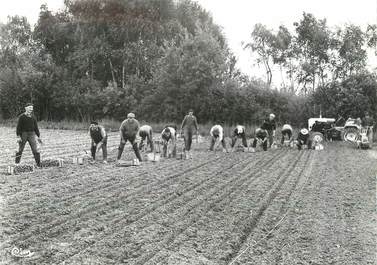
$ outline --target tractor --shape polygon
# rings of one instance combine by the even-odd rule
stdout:
[[[368,136],[368,132],[373,128],[369,127],[365,127],[365,128],[361,126],[361,120],[359,119],[355,119],[349,118],[346,122],[344,129],[345,133],[344,134],[344,140],[348,142],[355,143],[356,143],[357,148],[363,149],[367,149],[370,148],[370,144]]]

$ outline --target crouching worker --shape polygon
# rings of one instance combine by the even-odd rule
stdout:
[[[293,141],[293,136],[292,138],[293,131],[292,126],[288,124],[284,124],[281,131],[282,136],[281,137],[281,143],[283,146],[286,139],[288,139],[286,140],[290,143],[289,144]]]
[[[36,119],[32,114],[33,112],[33,105],[29,102],[25,107],[25,112],[19,116],[16,130],[17,140],[19,147],[18,152],[16,152],[15,161],[16,164],[20,164],[21,158],[26,142],[28,142],[31,148],[37,167],[41,167],[40,160],[40,154],[38,149],[37,140],[41,143],[40,134]]]
[[[147,140],[147,145],[149,145],[151,149],[151,153],[152,152],[154,151],[153,136],[152,127],[148,125],[144,125],[140,127],[139,131],[139,135],[141,138],[140,144],[139,145],[139,149],[142,150],[144,146],[144,141]]]
[[[246,136],[245,127],[241,125],[237,125],[234,131],[233,132],[232,142],[231,146],[232,148],[232,152],[234,151],[234,147],[239,137],[240,138],[242,139],[242,146],[243,144],[244,148],[247,148],[247,143]]]
[[[141,162],[142,160],[136,140],[136,137],[140,127],[139,123],[135,118],[135,114],[131,113],[127,114],[127,119],[123,121],[120,127],[120,138],[121,136],[120,144],[118,150],[117,161],[121,160],[120,159],[126,143],[128,141],[130,142],[132,146],[136,156],[139,161]]]
[[[303,145],[307,145],[308,149],[311,149],[311,142],[309,136],[309,132],[306,128],[302,128],[304,129],[301,129],[298,135],[297,140],[297,144],[298,150],[301,150]]]
[[[93,160],[95,160],[96,154],[96,152],[100,149],[102,149],[103,157],[103,162],[107,164],[107,135],[106,131],[104,127],[100,125],[99,126],[97,121],[92,121],[89,128],[89,134],[91,138],[91,153]]]
[[[255,132],[255,136],[253,142],[251,151],[254,152],[255,152],[255,148],[257,147],[257,143],[258,144],[262,146],[264,151],[267,151],[268,143],[268,133],[264,126],[260,127],[262,128],[257,128]]]
[[[169,154],[171,154],[174,158],[176,155],[176,142],[177,132],[176,127],[170,126],[166,126],[163,130],[161,134],[161,137],[163,141],[163,157],[168,157]],[[169,148],[169,152],[168,151]]]
[[[214,147],[217,140],[218,140],[220,144],[221,141],[222,146],[222,150],[223,152],[227,152],[226,145],[224,137],[224,131],[222,126],[220,125],[215,125],[211,128],[210,132],[211,138],[211,144],[209,150],[212,151],[214,150]]]

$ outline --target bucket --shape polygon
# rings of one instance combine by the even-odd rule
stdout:
[[[316,145],[314,149],[317,150],[323,150],[324,149],[323,145],[319,144],[317,145]]]
[[[14,166],[8,166],[7,168],[7,172],[9,175],[13,175],[14,173]]]
[[[148,153],[147,155],[147,159],[148,161],[157,162],[160,160],[160,154],[154,153]]]

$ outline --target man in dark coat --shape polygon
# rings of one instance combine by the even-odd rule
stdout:
[[[25,105],[25,112],[18,117],[18,121],[16,130],[17,140],[19,147],[18,152],[16,152],[15,163],[19,165],[21,158],[26,142],[28,142],[30,146],[36,163],[39,168],[40,166],[40,153],[38,147],[37,140],[41,143],[40,134],[36,119],[32,114],[33,112],[33,104],[29,103]]]

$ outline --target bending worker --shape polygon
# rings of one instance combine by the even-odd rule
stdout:
[[[166,126],[163,130],[161,134],[161,137],[163,141],[163,157],[168,157],[170,153],[174,158],[176,155],[176,126]],[[170,149],[169,147],[170,145]]]
[[[264,123],[261,127],[256,129],[251,151],[254,152],[255,152],[255,147],[256,149],[258,142],[261,146],[262,145],[264,151],[267,151],[267,143],[268,133],[266,129],[266,124]]]
[[[286,137],[287,139],[287,141],[288,139],[290,144],[293,140],[292,133],[293,135],[293,129],[291,125],[286,123],[286,124],[283,125],[281,132],[282,136],[281,141],[282,146],[284,143]]]
[[[238,138],[240,138],[242,139],[242,143],[245,149],[246,147],[247,149],[247,141],[246,136],[245,127],[241,125],[237,125],[234,131],[233,130],[232,144],[231,142],[232,152],[234,151],[234,147],[236,143]]]
[[[210,132],[211,138],[211,144],[209,150],[212,151],[214,150],[214,147],[217,140],[222,143],[222,150],[223,152],[227,152],[226,145],[224,137],[224,131],[222,126],[220,125],[215,125],[211,128]]]
[[[89,134],[91,138],[91,153],[93,160],[95,160],[96,154],[96,152],[100,149],[102,149],[103,157],[103,162],[107,164],[107,135],[106,131],[104,127],[100,125],[99,126],[97,121],[92,121],[89,128]]]
[[[135,118],[135,114],[131,113],[127,114],[127,119],[123,121],[120,127],[120,144],[118,150],[117,161],[119,161],[121,157],[125,145],[128,140],[131,144],[135,153],[135,154],[139,161],[143,161],[142,160],[137,144],[136,139],[136,137],[140,127],[139,123]]]
[[[147,140],[147,145],[150,145],[151,151],[152,152],[154,151],[153,134],[152,127],[148,125],[144,125],[140,127],[139,131],[139,135],[141,138],[140,145],[139,143],[139,148],[141,151],[144,146],[144,141]]]

